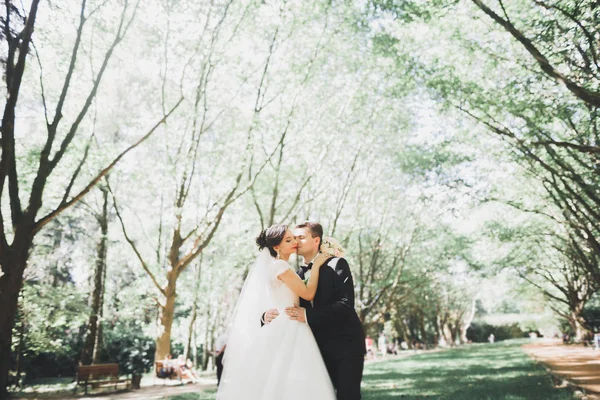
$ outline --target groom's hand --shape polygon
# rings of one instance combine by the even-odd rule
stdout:
[[[262,321],[266,324],[268,324],[277,317],[279,316],[279,313],[277,309],[271,309],[267,311],[266,311],[264,315],[264,321]]]
[[[302,307],[294,306],[296,307],[289,307],[285,309],[286,314],[291,318],[289,319],[295,320],[301,322],[306,322],[306,313],[304,308]]]

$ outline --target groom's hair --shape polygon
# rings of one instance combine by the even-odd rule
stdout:
[[[307,221],[297,225],[297,228],[307,228],[310,230],[312,238],[316,238],[316,237],[320,238],[319,246],[319,250],[320,249],[323,239],[323,229],[322,225],[316,222],[313,222]]]

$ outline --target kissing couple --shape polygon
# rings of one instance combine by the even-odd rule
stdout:
[[[365,338],[361,323],[354,309],[354,283],[348,263],[344,258],[334,256],[330,243],[323,243],[323,228],[319,223],[305,222],[292,229],[285,225],[276,224],[261,232],[256,241],[260,252],[247,277],[237,302],[229,329],[229,338],[223,362],[224,369],[216,400],[359,400],[365,353]],[[302,256],[306,264],[295,272],[289,263],[289,257],[295,253]]]

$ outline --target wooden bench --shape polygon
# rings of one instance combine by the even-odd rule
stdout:
[[[118,364],[102,364],[82,366],[78,366],[77,371],[77,380],[75,388],[75,392],[79,385],[83,385],[85,388],[85,394],[87,394],[88,385],[92,385],[93,388],[97,388],[101,386],[114,385],[116,391],[118,383],[124,383],[128,385],[130,381],[129,379],[120,379],[118,372]]]
[[[163,370],[164,362],[162,361],[155,361],[155,377],[159,379],[163,379],[166,384],[166,379],[167,379],[171,380],[175,378],[179,379],[179,377],[175,368],[168,374],[166,374]]]

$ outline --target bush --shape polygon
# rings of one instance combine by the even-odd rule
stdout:
[[[151,337],[145,336],[137,321],[130,321],[126,322],[117,322],[109,328],[104,330],[104,345],[101,358],[102,362],[111,363],[118,363],[120,373],[145,372],[150,370],[153,366],[155,347],[155,340]]]
[[[593,332],[600,332],[600,307],[588,307],[586,306],[582,312],[582,316],[585,321],[585,327],[589,330]]]
[[[21,372],[25,383],[33,379],[49,377],[74,376],[76,363],[83,345],[83,334],[85,330],[86,315],[88,311],[83,297],[71,286],[54,287],[31,281],[25,284],[21,293],[20,306],[15,323],[11,356],[11,370],[16,372],[17,367],[16,362],[17,352],[21,351],[20,366]]]
[[[467,339],[477,343],[487,342],[489,336],[493,333],[496,341],[519,338],[529,337],[529,332],[522,330],[517,322],[509,325],[502,325],[496,326],[488,324],[484,322],[474,322],[467,330]]]
[[[23,358],[23,364],[22,368],[26,378],[25,382],[29,382],[33,379],[53,377],[74,377],[76,373],[75,369],[76,365],[76,360],[79,355],[77,347],[70,346],[71,352],[66,354],[58,354],[50,352],[40,353]]]

